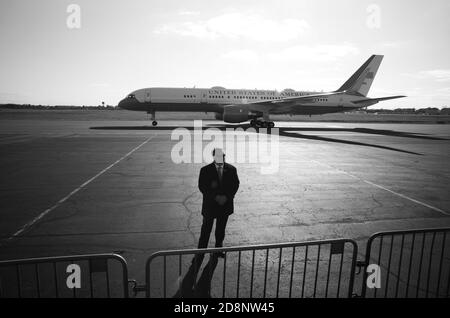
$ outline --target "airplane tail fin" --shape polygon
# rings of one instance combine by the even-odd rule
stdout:
[[[338,92],[347,91],[358,93],[366,97],[374,80],[375,76],[382,61],[384,55],[372,55],[339,89],[338,88]]]

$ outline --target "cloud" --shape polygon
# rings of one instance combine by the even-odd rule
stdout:
[[[91,83],[90,86],[92,87],[101,88],[105,88],[110,86],[110,84],[108,83]]]
[[[438,92],[447,93],[450,95],[450,87],[444,87],[446,88],[441,88],[437,90]]]
[[[275,20],[256,14],[232,13],[227,13],[210,18],[209,20],[172,23],[159,26],[153,32],[157,34],[171,34],[183,36],[195,37],[201,39],[215,39],[220,38],[241,39],[243,38],[257,41],[272,42],[282,42],[296,39],[303,35],[310,27],[306,21],[298,19],[291,19]]]
[[[385,47],[383,48],[388,48],[397,49],[402,47],[407,43],[404,41],[389,41],[381,43],[381,46]]]
[[[306,62],[334,62],[344,57],[357,55],[361,52],[356,46],[350,43],[343,43],[345,44],[335,45],[331,44],[327,45],[318,45],[312,46],[302,45],[292,46],[281,50],[264,53],[246,49],[230,51],[221,55],[222,58],[246,62],[255,62],[265,60],[279,62],[291,62],[295,61]]]
[[[361,52],[355,45],[348,43],[337,45],[320,45],[312,46],[300,45],[289,47],[280,51],[271,53],[268,56],[270,59],[287,61],[302,60],[322,62],[331,62],[336,61],[346,56],[353,56],[357,55]]]
[[[181,11],[177,13],[179,14],[177,15],[184,16],[188,16],[199,15],[200,13],[201,12],[193,11]]]
[[[438,82],[445,82],[450,81],[450,70],[446,69],[435,69],[437,70],[433,70],[423,71],[419,72],[417,76],[418,78],[427,79],[432,79],[437,81]]]
[[[225,53],[221,55],[221,58],[239,61],[248,62],[255,62],[259,61],[260,57],[255,51],[246,49],[242,49],[244,50],[236,50],[228,52]]]

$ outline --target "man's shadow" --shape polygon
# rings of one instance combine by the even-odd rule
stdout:
[[[187,272],[182,281],[178,290],[172,298],[211,298],[211,283],[213,275],[218,263],[218,258],[217,254],[211,254],[208,262],[203,269],[202,273],[197,282],[196,279],[199,272],[204,258],[204,254],[198,254],[193,257],[192,262]]]

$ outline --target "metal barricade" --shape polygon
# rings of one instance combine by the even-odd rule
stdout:
[[[450,248],[449,244],[450,228],[439,228],[375,233],[368,239],[364,261],[357,262],[358,247],[354,240],[343,239],[204,249],[177,250],[156,252],[146,262],[144,285],[138,285],[135,280],[128,280],[128,268],[124,258],[115,254],[96,254],[0,261],[0,298],[45,297],[68,298],[129,297],[128,284],[134,284],[133,292],[145,292],[147,297],[189,297],[268,298],[351,297],[361,288],[361,297],[450,297]],[[355,270],[356,266],[365,268],[361,285],[355,283]],[[206,255],[208,261],[203,264]]]
[[[124,258],[115,254],[92,254],[90,255],[80,255],[24,259],[4,261],[0,261],[0,298],[66,298],[123,297],[128,298],[128,275],[127,264]]]
[[[448,243],[450,228],[441,228],[437,229],[425,229],[401,231],[382,232],[372,235],[367,242],[366,254],[364,263],[364,267],[374,264],[380,268],[380,274],[377,278],[374,271],[370,272],[364,271],[362,291],[362,297],[377,297],[400,298],[419,297],[449,297],[450,279],[450,247]],[[367,281],[372,279],[371,275],[375,281],[378,277],[378,286],[368,288]]]
[[[345,239],[319,241],[219,248],[164,251],[155,253],[146,262],[146,285],[137,287],[141,291],[145,290],[147,297],[244,297],[249,298],[268,297],[284,298],[311,297],[351,297],[353,288],[357,250],[357,245],[353,240]],[[205,255],[209,256],[208,264],[202,265]],[[189,255],[193,257],[188,262],[184,261]],[[197,278],[201,270],[201,276]]]

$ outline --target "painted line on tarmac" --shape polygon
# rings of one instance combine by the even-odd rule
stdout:
[[[380,189],[384,190],[390,193],[415,203],[423,206],[450,217],[450,213],[438,208],[421,201],[415,199],[397,192],[378,184],[372,182],[361,178],[346,171],[335,167],[315,160],[311,160],[311,162],[336,170],[345,174],[353,178]],[[299,156],[296,154],[291,150],[287,149],[288,152],[295,156]]]
[[[17,231],[11,236],[5,240],[7,242],[19,236],[24,232],[30,229],[31,227],[48,214],[70,198],[84,188],[93,181],[99,177],[120,162],[128,157],[136,151],[146,144],[155,137],[153,135],[137,146],[130,151],[119,159],[105,168],[94,176],[82,184],[77,188],[68,194],[68,195],[61,199],[55,204],[51,207],[47,209]]]

